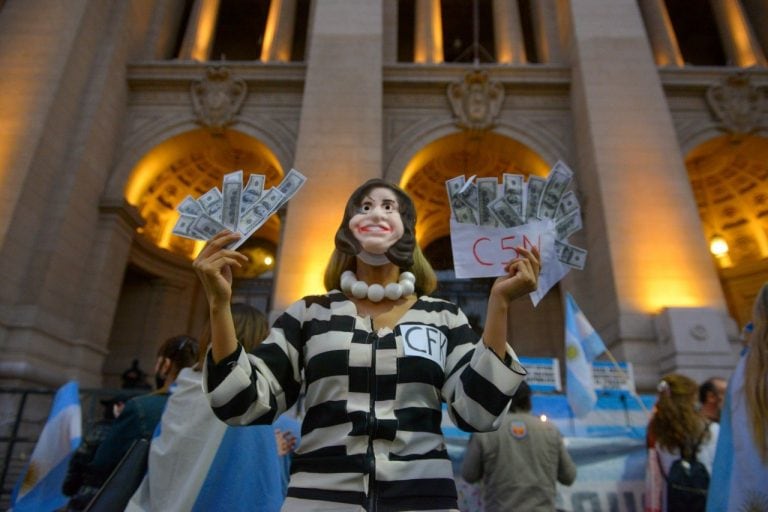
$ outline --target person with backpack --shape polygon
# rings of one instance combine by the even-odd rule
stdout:
[[[654,415],[649,425],[649,437],[653,442],[648,451],[645,491],[645,512],[693,512],[704,511],[720,425],[707,421],[696,409],[698,386],[695,381],[681,374],[668,374],[662,378],[657,388],[659,394]]]

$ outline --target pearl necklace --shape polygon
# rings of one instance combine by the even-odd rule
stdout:
[[[350,271],[345,271],[341,277],[341,288],[344,293],[352,296],[358,299],[362,299],[366,298],[372,302],[379,302],[385,297],[388,299],[395,301],[404,296],[411,295],[415,289],[415,277],[413,273],[409,272],[404,272],[400,274],[399,283],[389,283],[385,287],[379,284],[375,284],[369,285],[363,281],[358,280],[354,272]]]

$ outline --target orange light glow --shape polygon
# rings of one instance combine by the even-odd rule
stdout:
[[[305,216],[301,210],[303,205],[298,205],[298,215],[307,221],[292,224],[290,220],[286,223],[286,228],[281,247],[291,247],[291,251],[280,251],[275,285],[274,306],[278,310],[283,309],[303,296],[326,293],[323,281],[324,271],[334,247],[333,233],[329,233],[327,226],[336,224],[338,218],[337,214],[313,215],[311,219]],[[288,211],[289,217],[297,211]]]
[[[240,168],[253,173],[266,175],[269,185],[280,179],[279,163],[274,155],[265,145],[253,138],[235,131],[228,131],[225,137],[213,138],[203,130],[194,130],[171,138],[159,144],[146,153],[135,165],[125,188],[125,201],[138,208],[146,223],[143,231],[153,243],[162,248],[174,251],[174,236],[171,232],[179,217],[174,207],[187,195],[199,196],[200,179],[205,181],[207,187],[221,184],[210,180],[211,173],[222,175],[227,172]],[[180,170],[180,161],[189,163],[191,155],[207,168],[207,172],[187,176],[187,181],[181,181],[172,169]],[[260,230],[260,237],[277,244],[279,234],[279,220],[274,216]],[[193,258],[202,250],[204,243],[196,243],[191,254],[188,244],[186,249],[176,249],[177,254],[183,250],[185,256]],[[196,185],[189,183],[190,178]]]
[[[269,11],[263,37],[262,48],[260,59],[263,62],[269,62],[271,59],[270,55],[271,55],[274,44],[277,31],[277,27],[279,20],[279,14],[281,2],[276,0],[273,0],[270,4]]]
[[[205,61],[209,59],[209,54],[215,29],[218,14],[219,0],[204,0],[199,4],[201,9],[191,55],[191,59],[199,61]]]
[[[712,307],[718,304],[713,297],[707,297],[704,290],[697,289],[697,281],[693,279],[654,279],[650,278],[643,281],[639,286],[641,292],[639,308],[649,313],[657,313],[666,307]]]
[[[418,0],[416,7],[416,33],[414,53],[414,63],[442,63],[444,59],[443,48],[443,35],[441,13],[440,0]]]

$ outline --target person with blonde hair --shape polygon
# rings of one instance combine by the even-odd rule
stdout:
[[[678,512],[678,510],[669,508],[667,501],[668,488],[666,479],[669,475],[674,461],[680,458],[690,460],[694,457],[706,467],[707,472],[711,475],[719,428],[718,424],[709,422],[696,410],[698,385],[693,379],[681,374],[672,373],[664,376],[657,386],[658,396],[654,414],[649,425],[649,439],[653,440],[648,453],[645,489],[645,512]],[[689,508],[679,509],[679,512],[688,512],[695,510],[690,502]],[[701,499],[702,510],[706,500]]]
[[[707,512],[732,511],[768,510],[768,283],[764,283],[758,293],[753,308],[752,326],[746,351],[740,359],[728,385],[721,418],[721,434],[718,442],[712,483],[707,503]]]
[[[231,267],[246,263],[245,255],[225,248],[240,236],[224,230],[203,248],[194,264],[208,299],[212,330],[212,346],[206,358],[204,385],[216,415],[232,425],[269,424],[295,403],[303,386],[306,390],[301,441],[292,460],[290,484],[282,511],[331,510],[337,511],[382,510],[458,510],[456,487],[451,463],[441,429],[443,401],[455,424],[466,431],[487,431],[499,428],[516,388],[526,374],[507,341],[509,301],[525,296],[537,287],[540,264],[538,249],[517,248],[519,256],[506,263],[505,274],[494,282],[488,298],[486,328],[480,341],[457,305],[429,296],[436,286],[435,274],[416,244],[416,212],[412,200],[400,187],[376,178],[357,188],[349,198],[335,240],[335,250],[325,274],[326,294],[305,297],[292,305],[276,320],[267,339],[249,354],[238,345],[228,311],[232,278]]]

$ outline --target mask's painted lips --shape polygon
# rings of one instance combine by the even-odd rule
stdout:
[[[365,226],[361,226],[359,229],[359,232],[364,233],[374,233],[376,232],[387,233],[391,231],[390,227],[385,226],[375,225],[369,225]]]

